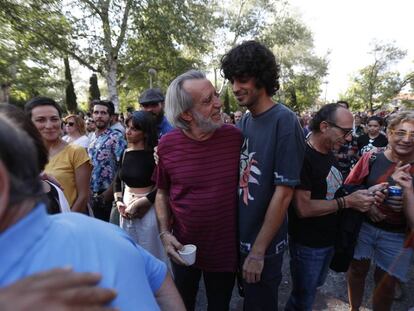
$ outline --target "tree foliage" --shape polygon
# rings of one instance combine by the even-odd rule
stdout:
[[[33,35],[30,31],[26,31],[24,25],[19,25],[19,29],[14,28],[15,19],[19,19],[20,14],[27,14],[27,19],[31,19],[30,12],[22,9],[18,6],[10,6],[9,2],[0,1],[0,73],[1,83],[10,85],[10,101],[13,103],[22,104],[29,98],[40,94],[45,95],[52,96],[59,100],[63,98],[62,93],[63,79],[59,78],[59,70],[60,66],[54,60],[55,55],[45,46],[33,39]]]
[[[177,71],[201,64],[201,58],[210,45],[210,35],[214,19],[209,16],[214,5],[208,0],[191,0],[187,1],[175,0],[168,1],[112,0],[75,0],[71,1],[55,0],[28,0],[23,2],[12,0],[1,0],[3,16],[14,31],[26,36],[31,47],[47,49],[57,57],[68,56],[94,72],[101,74],[106,80],[110,99],[119,107],[118,86],[134,89],[141,87],[148,68],[155,68],[159,73],[158,78],[161,84],[170,79]]]
[[[96,74],[92,74],[89,80],[89,101],[96,100],[94,99],[99,100],[101,95],[100,90],[98,84],[98,79]]]
[[[377,109],[384,104],[388,103],[400,92],[402,88],[410,82],[410,77],[402,78],[400,73],[390,70],[393,65],[405,57],[406,52],[396,47],[394,43],[383,43],[376,41],[372,41],[370,55],[372,55],[372,63],[369,65],[359,70],[357,74],[352,78],[350,86],[345,94],[345,98],[349,100],[353,108],[358,109],[366,109],[372,111]]]
[[[70,60],[66,57],[64,58],[65,78],[65,82],[66,86],[65,91],[65,105],[68,112],[72,113],[76,113],[77,109],[77,99],[74,88],[69,61]]]
[[[151,1],[135,14],[133,23],[136,28],[133,35],[128,40],[125,54],[129,57],[120,70],[120,80],[124,90],[126,102],[136,101],[138,94],[149,86],[149,69],[155,69],[154,86],[165,90],[172,79],[183,72],[192,68],[199,68],[203,66],[202,57],[211,47],[211,38],[216,19],[210,17],[213,7],[209,1]]]
[[[222,25],[216,36],[216,40],[221,43],[212,55],[212,66],[218,66],[217,62],[223,53],[239,42],[252,39],[258,40],[273,50],[281,67],[281,88],[278,94],[279,100],[283,101],[293,109],[299,112],[313,105],[320,93],[319,89],[323,79],[327,72],[327,62],[326,57],[318,57],[313,53],[314,46],[311,32],[298,17],[291,14],[289,5],[285,1],[279,0],[232,0],[221,10]],[[223,83],[223,91],[227,85]]]

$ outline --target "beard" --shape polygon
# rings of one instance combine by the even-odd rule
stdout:
[[[110,126],[110,122],[108,121],[109,122],[101,121],[96,121],[95,123],[96,127],[98,130],[102,130],[108,128]]]
[[[214,131],[222,126],[223,122],[221,118],[218,122],[214,122],[210,117],[207,118],[202,115],[199,113],[193,110],[192,112],[194,117],[195,122],[197,126],[201,131],[205,133],[209,133]]]
[[[164,116],[164,112],[163,110],[159,110],[161,111],[157,114],[153,113],[153,115],[156,125],[160,125],[163,120]]]

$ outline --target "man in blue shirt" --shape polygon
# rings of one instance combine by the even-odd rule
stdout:
[[[99,273],[103,276],[98,286],[115,289],[117,296],[110,305],[123,310],[184,310],[183,304],[164,263],[156,259],[132,241],[121,229],[78,213],[48,215],[41,199],[43,191],[38,177],[40,172],[37,163],[37,153],[33,143],[27,134],[16,128],[0,114],[0,145],[8,148],[0,148],[0,287],[8,286],[23,278],[42,271],[60,267],[72,267],[74,271]]]
[[[151,88],[144,91],[140,97],[139,102],[143,110],[150,112],[155,116],[157,125],[158,135],[159,139],[165,134],[172,130],[173,128],[164,115],[164,100],[165,100],[164,96],[160,90],[155,88]]]

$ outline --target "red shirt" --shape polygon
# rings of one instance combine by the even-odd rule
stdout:
[[[173,233],[179,242],[183,244],[195,244],[197,248],[196,267],[206,271],[219,272],[235,272],[237,267],[237,195],[238,171],[242,136],[239,130],[230,125],[223,125],[206,141],[197,141],[187,137],[180,129],[175,129],[161,138],[158,147],[159,162],[156,176],[157,188],[169,191],[170,206],[173,217]]]

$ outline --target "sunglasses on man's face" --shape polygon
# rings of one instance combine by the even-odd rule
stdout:
[[[65,124],[66,126],[70,126],[70,127],[74,126],[75,123],[73,122],[66,122]]]

